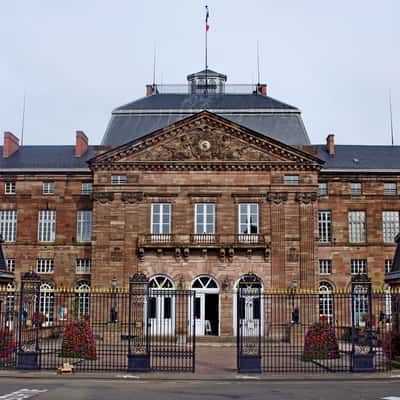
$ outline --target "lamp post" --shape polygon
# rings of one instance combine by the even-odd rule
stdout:
[[[110,313],[110,319],[111,323],[117,323],[118,315],[117,317],[116,304],[116,292],[115,292],[118,282],[117,278],[114,276],[111,281],[112,291],[112,303]]]

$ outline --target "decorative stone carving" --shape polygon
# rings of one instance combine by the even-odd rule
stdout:
[[[143,192],[123,192],[121,196],[122,203],[123,202],[133,204],[133,203],[137,203],[143,201],[145,196]]]
[[[92,193],[91,197],[93,201],[97,201],[103,204],[110,202],[112,202],[114,199],[114,193],[110,192],[95,192],[93,193]]]
[[[318,199],[318,195],[314,192],[310,193],[297,192],[299,193],[296,193],[296,201],[297,201],[304,204],[309,204],[314,202]]]
[[[288,199],[288,193],[286,192],[268,192],[266,197],[268,202],[270,202],[276,204],[281,204],[287,201]]]

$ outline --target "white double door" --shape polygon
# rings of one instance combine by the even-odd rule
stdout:
[[[236,319],[234,329],[237,335],[237,318],[239,318],[239,329],[241,329],[241,336],[254,336],[263,335],[263,325],[262,321],[263,311],[263,306],[262,297],[250,295],[244,295],[239,298],[239,300],[236,298],[236,304],[238,300],[239,302],[239,306],[235,305],[235,311]]]
[[[175,334],[175,304],[173,295],[169,295],[159,290],[152,291],[151,288],[147,308],[149,327],[149,334],[153,336],[166,336]]]

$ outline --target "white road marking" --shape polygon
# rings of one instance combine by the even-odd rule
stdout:
[[[258,380],[261,378],[258,376],[252,376],[240,375],[238,376],[237,377],[237,378],[242,379],[254,380]]]
[[[47,392],[49,390],[27,389],[20,389],[20,390],[1,396],[0,395],[0,399],[7,400],[20,400],[27,399],[31,397],[35,396],[41,393]]]
[[[400,400],[400,397],[394,396],[391,396],[382,398],[380,399],[387,400]]]
[[[117,378],[132,379],[139,379],[139,376],[129,375],[117,375]]]

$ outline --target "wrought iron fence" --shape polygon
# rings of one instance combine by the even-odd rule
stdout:
[[[337,293],[309,293],[293,289],[292,293],[265,293],[259,288],[244,287],[240,289],[237,295],[237,364],[239,372],[338,372],[385,371],[391,368],[391,340],[392,328],[391,305],[392,295],[385,293],[373,293],[368,287],[365,292]]]

